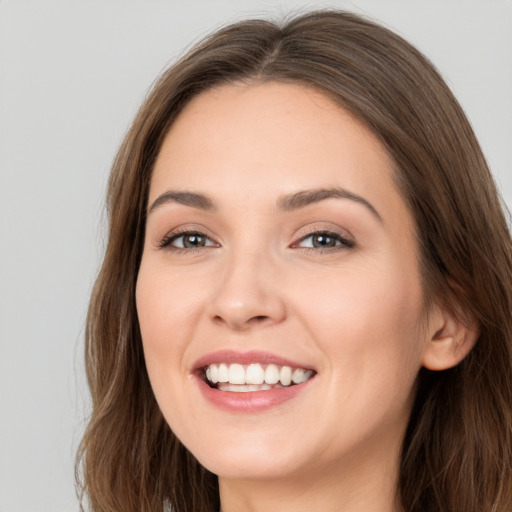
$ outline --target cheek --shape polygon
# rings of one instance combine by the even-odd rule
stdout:
[[[179,287],[176,282],[172,282],[163,268],[159,265],[155,265],[143,257],[137,281],[136,292],[136,303],[146,365],[150,380],[158,402],[164,389],[167,394],[174,388],[170,384],[170,379],[180,376],[183,372],[182,363],[185,346],[181,341],[182,336],[176,336],[176,332],[183,333],[190,328],[191,323],[183,320],[192,314],[188,301],[182,300],[184,290]]]
[[[184,272],[177,271],[171,272],[161,264],[154,264],[150,261],[145,262],[143,258],[137,281],[136,294],[137,312],[144,345],[153,350],[176,350],[179,339],[186,338],[190,330],[194,327],[197,314],[197,306],[201,301],[206,286],[198,286],[194,279],[188,279]]]
[[[156,400],[168,424],[174,424],[178,417],[178,426],[182,424],[182,419],[191,415],[187,410],[187,404],[183,401],[182,385],[189,377],[184,361],[188,345],[186,341],[191,337],[196,324],[193,304],[196,300],[187,280],[172,278],[167,269],[157,262],[143,258],[138,276],[136,290],[136,304],[147,371]]]
[[[345,378],[350,375],[356,381],[364,374],[380,375],[392,382],[412,381],[419,370],[423,342],[420,329],[423,312],[423,295],[415,266],[408,269],[403,261],[384,261],[382,265],[355,264],[338,271],[329,272],[329,279],[324,279],[319,275],[310,274],[300,288],[310,293],[300,295],[300,308],[303,321],[310,331],[316,333],[317,340],[323,351],[328,353],[333,369]]]
[[[422,341],[418,326],[422,312],[422,296],[420,286],[400,276],[400,272],[395,273],[388,267],[388,273],[370,272],[338,277],[331,282],[328,294],[324,290],[320,295],[323,300],[308,300],[313,306],[307,312],[307,322],[317,334],[317,343],[327,357],[331,382],[325,397],[327,403],[336,404],[340,415],[339,425],[343,425],[347,436],[353,435],[351,428],[364,435],[365,429],[380,428],[400,429],[407,421],[412,403],[416,379],[421,363]]]

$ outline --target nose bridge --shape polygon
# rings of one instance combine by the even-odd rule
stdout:
[[[222,268],[219,272],[218,282],[212,302],[211,317],[215,322],[225,324],[236,330],[243,330],[255,325],[268,324],[281,321],[285,315],[285,305],[277,286],[276,278],[278,273],[275,260],[267,249],[254,242],[248,236],[245,241],[240,241],[229,249],[223,257]]]

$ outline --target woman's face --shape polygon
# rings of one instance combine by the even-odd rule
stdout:
[[[159,405],[172,430],[205,467],[226,478],[263,479],[305,475],[322,472],[356,471],[360,467],[387,468],[395,464],[411,407],[415,381],[427,340],[426,331],[420,328],[424,313],[413,221],[393,181],[393,164],[383,146],[368,129],[325,96],[305,87],[270,82],[262,85],[227,85],[202,93],[188,104],[167,134],[155,166],[150,189],[145,243],[137,285],[136,299],[148,373]]]

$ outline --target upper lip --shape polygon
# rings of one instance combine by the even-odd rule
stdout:
[[[211,364],[229,363],[236,363],[244,365],[254,363],[265,364],[275,364],[281,366],[289,366],[293,368],[301,368],[309,370],[315,370],[309,364],[305,364],[291,359],[273,354],[269,352],[255,350],[240,352],[232,350],[220,350],[205,355],[198,359],[193,365],[193,370],[197,371]]]

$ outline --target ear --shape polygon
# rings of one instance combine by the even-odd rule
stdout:
[[[455,366],[461,362],[475,345],[480,333],[477,321],[472,317],[464,316],[464,321],[453,313],[441,308],[436,308],[430,318],[428,336],[424,350],[422,359],[422,363],[425,368],[436,371],[444,370]]]

